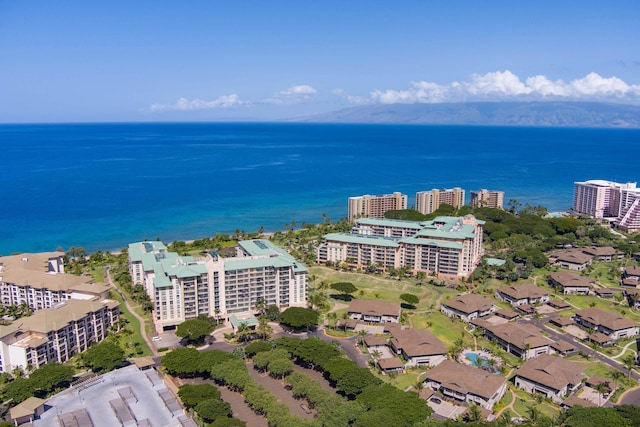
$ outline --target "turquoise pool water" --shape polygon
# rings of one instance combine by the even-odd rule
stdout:
[[[479,367],[487,366],[489,365],[487,356],[481,356],[475,353],[469,352],[470,353],[465,353],[465,357],[471,361],[474,366]]]

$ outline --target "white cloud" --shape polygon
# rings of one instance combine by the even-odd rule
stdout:
[[[309,85],[297,85],[278,92],[271,97],[263,100],[262,102],[268,104],[282,105],[285,104],[295,104],[307,101],[311,99],[313,95],[317,93],[316,89]]]
[[[150,106],[150,110],[154,112],[161,111],[186,111],[221,108],[230,108],[250,103],[247,101],[242,101],[237,94],[233,94],[221,96],[213,100],[203,100],[198,98],[190,100],[186,98],[180,98],[175,104],[164,104],[156,103]]]
[[[616,77],[603,77],[593,72],[582,78],[573,80],[568,83],[561,80],[553,81],[543,75],[532,76],[522,80],[509,70],[478,74],[473,74],[468,82],[454,82],[443,85],[432,82],[423,81],[411,82],[408,88],[399,90],[392,89],[371,91],[368,97],[351,96],[342,90],[336,90],[332,92],[354,104],[429,103],[476,101],[522,100],[557,100],[600,101],[623,100],[633,102],[640,102],[640,85],[631,85]]]
[[[306,85],[298,85],[289,88],[283,91],[278,93],[285,96],[292,95],[296,96],[299,95],[314,95],[317,91],[312,86]]]

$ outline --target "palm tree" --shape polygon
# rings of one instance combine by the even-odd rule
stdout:
[[[617,388],[620,381],[624,378],[624,374],[620,371],[618,370],[614,370],[610,372],[609,375],[614,381],[616,385],[615,384],[615,388]]]
[[[330,322],[333,321],[333,326],[335,329],[335,326],[337,318],[337,314],[335,312],[331,312],[327,314],[327,316]]]
[[[265,316],[263,315],[258,318],[259,324],[258,322],[257,331],[259,333],[263,340],[267,340],[271,335],[273,331],[272,327],[268,324],[269,319]]]
[[[601,400],[602,396],[604,393],[609,391],[609,389],[605,383],[600,383],[596,385],[595,390],[598,392],[599,396],[599,405],[597,406],[601,406]]]
[[[627,368],[628,372],[628,378],[630,379],[632,370],[636,365],[635,356],[634,358],[633,354],[622,359],[623,365]]]
[[[378,350],[376,349],[371,352],[371,355],[374,360],[378,360],[382,355],[382,353]]]
[[[358,341],[359,345],[362,345],[367,335],[367,331],[364,329],[362,329],[357,332],[358,337]]]
[[[243,342],[248,340],[254,334],[254,330],[245,322],[241,322],[238,326],[236,334],[238,341]]]
[[[261,316],[264,312],[266,308],[266,302],[264,298],[258,298],[255,303],[255,308]]]

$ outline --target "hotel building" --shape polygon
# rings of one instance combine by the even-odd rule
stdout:
[[[350,222],[362,217],[377,218],[384,218],[385,211],[394,210],[407,210],[408,196],[395,191],[393,194],[375,195],[366,195],[348,198],[348,218]]]
[[[422,222],[378,219],[358,219],[351,233],[334,233],[323,236],[323,242],[317,249],[317,262],[322,263],[330,262],[337,263],[345,263],[354,268],[373,268],[385,271],[391,268],[409,267],[413,273],[421,271],[435,274],[441,277],[466,277],[472,273],[483,254],[482,237],[484,221],[478,220],[470,214],[464,217],[438,217],[431,221]]]
[[[252,312],[258,300],[264,300],[267,305],[275,305],[281,308],[306,305],[307,268],[298,262],[285,251],[266,240],[239,241],[234,257],[224,257],[212,251],[206,258],[182,257],[175,253],[167,251],[165,245],[151,245],[147,242],[129,244],[129,262],[131,271],[143,271],[145,289],[154,302],[154,319],[158,331],[176,326],[184,321],[202,315],[227,317],[231,314]]]
[[[109,286],[103,283],[95,282],[92,278],[65,273],[63,260],[64,252],[48,252],[46,253],[30,253],[0,257],[0,299],[3,306],[26,304],[33,310],[37,310],[51,307],[61,302],[71,299],[100,301],[107,298]]]
[[[18,319],[7,326],[0,326],[0,372],[10,372],[16,368],[24,369],[28,366],[36,369],[49,362],[55,362],[64,363],[76,354],[85,351],[93,343],[100,342],[106,338],[110,326],[116,323],[119,318],[119,305],[117,301],[108,300],[100,302],[94,301],[67,300],[36,312],[31,316]]]
[[[633,196],[634,191],[629,192],[628,190],[636,190],[636,183],[625,183],[625,184],[602,180],[591,180],[583,182],[574,182],[574,198],[573,209],[575,213],[584,214],[597,219],[610,218],[615,218],[619,216],[624,205],[622,202],[623,198],[622,190],[626,190],[625,197],[628,204]]]
[[[484,189],[479,190],[471,192],[471,205],[474,207],[483,207],[499,209],[503,209],[504,195],[504,191],[491,191]]]
[[[430,214],[439,208],[441,204],[447,204],[452,206],[457,209],[464,206],[465,198],[465,190],[458,187],[450,189],[433,189],[430,191],[424,191],[416,193],[416,210],[423,214]]]

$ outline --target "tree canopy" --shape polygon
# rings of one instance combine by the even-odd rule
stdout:
[[[420,298],[415,295],[407,293],[403,293],[405,294],[401,294],[399,298],[408,304],[414,306],[418,304],[420,300],[418,299]]]
[[[219,399],[221,394],[219,390],[214,386],[209,384],[186,384],[179,387],[178,395],[183,403],[187,408],[194,407],[203,401],[210,399]]]
[[[102,342],[91,346],[82,356],[82,361],[95,372],[107,372],[114,369],[124,361],[124,351],[117,345],[107,341]]]
[[[213,327],[211,323],[205,320],[199,319],[189,319],[177,326],[176,335],[179,337],[184,338],[193,343],[200,343],[204,342],[204,338],[207,336],[213,331]]]
[[[307,308],[299,307],[290,307],[281,313],[280,318],[280,323],[281,323],[295,329],[304,329],[317,324],[319,319],[319,314],[315,311]]]
[[[331,288],[340,292],[344,294],[345,295],[349,295],[357,291],[357,287],[351,283],[349,282],[337,282],[339,283],[335,283],[331,284]]]

